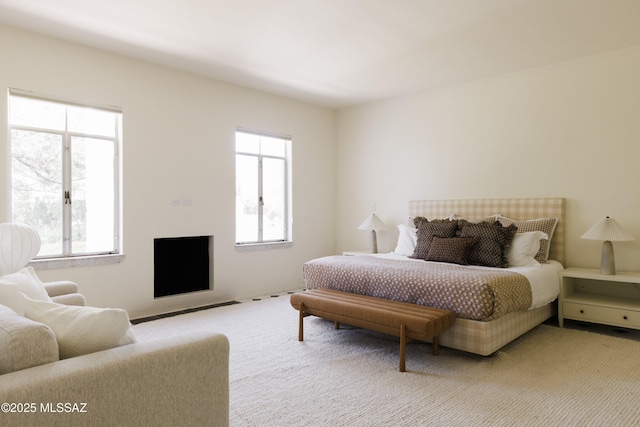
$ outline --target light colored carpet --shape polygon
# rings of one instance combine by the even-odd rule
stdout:
[[[226,334],[230,341],[230,426],[625,426],[640,425],[640,343],[632,340],[545,325],[540,326],[489,357],[477,356],[442,347],[439,356],[432,356],[429,344],[413,342],[407,346],[407,373],[398,373],[398,339],[354,328],[333,329],[332,323],[313,317],[305,319],[305,342],[297,342],[297,312],[290,306],[288,294],[275,297],[157,320],[133,326],[140,340],[145,340],[201,328],[212,329]]]

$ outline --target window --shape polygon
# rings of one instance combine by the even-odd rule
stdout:
[[[77,104],[71,104],[14,90],[9,92],[9,123],[11,154],[11,209],[12,221],[30,225],[40,234],[41,248],[37,258],[49,258],[101,254],[119,253],[119,167],[118,152],[121,136],[121,112],[116,109],[89,107]]]
[[[290,179],[291,138],[237,130],[236,135],[236,239],[237,245],[248,244],[284,242],[291,240],[290,227],[291,212],[289,198],[291,193]]]

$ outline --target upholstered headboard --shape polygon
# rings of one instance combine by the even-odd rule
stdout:
[[[564,209],[565,203],[563,198],[518,198],[514,199],[471,199],[449,200],[423,200],[409,201],[408,212],[410,217],[421,216],[431,219],[448,217],[452,214],[469,219],[479,219],[498,214],[514,219],[523,220],[543,218],[557,218],[558,222],[551,241],[549,259],[556,260],[564,264],[565,256],[565,231]]]

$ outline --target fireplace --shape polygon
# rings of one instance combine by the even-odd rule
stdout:
[[[197,236],[192,237],[158,238],[154,239],[154,298],[213,289],[213,236]]]

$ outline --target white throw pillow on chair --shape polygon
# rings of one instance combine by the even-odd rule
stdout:
[[[52,302],[50,297],[49,297],[43,284],[38,277],[32,267],[26,267],[19,271],[0,277],[0,304],[5,305],[17,313],[23,315],[21,302],[18,295],[22,293],[33,300]]]

